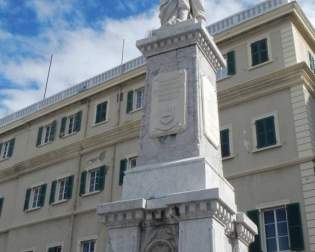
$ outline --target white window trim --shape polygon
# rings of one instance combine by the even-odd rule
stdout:
[[[280,147],[282,146],[281,142],[279,125],[278,112],[276,111],[274,112],[263,114],[252,119],[252,127],[253,145],[252,152],[254,153],[262,151]],[[263,119],[269,117],[272,116],[274,117],[275,130],[276,136],[276,144],[262,148],[257,149],[257,143],[256,126],[255,124],[257,120]]]
[[[81,237],[82,238],[78,239],[77,246],[77,252],[81,252],[81,243],[85,241],[95,240],[95,251],[97,251],[97,242],[98,236],[96,235],[89,235],[91,236]]]
[[[263,34],[251,39],[247,42],[248,61],[249,64],[248,69],[248,70],[252,70],[263,66],[273,62],[273,58],[272,54],[271,45],[270,35],[268,34]],[[254,43],[263,39],[267,39],[268,57],[268,61],[253,66],[251,49],[251,45]]]
[[[15,138],[9,138],[11,139],[7,139],[1,142],[0,142],[2,145],[2,147],[0,153],[0,163],[1,161],[5,161],[11,158],[9,156],[8,158],[8,153],[10,146],[10,141]],[[4,145],[7,143],[9,143],[9,146],[5,157],[3,157],[4,151]]]
[[[55,193],[54,197],[55,195],[55,201],[52,205],[60,204],[65,202],[69,200],[64,198],[62,198],[64,199],[59,200],[59,196],[60,184],[59,182],[62,180],[65,180],[65,186],[64,190],[65,190],[67,181],[67,179],[70,175],[69,176],[65,176],[57,179],[56,189]],[[63,197],[64,197],[64,193],[63,192]]]
[[[228,124],[226,125],[225,125],[220,128],[220,132],[227,129],[229,130],[229,137],[230,151],[230,155],[226,157],[222,157],[222,161],[227,160],[235,158],[234,149],[233,137],[232,124]],[[221,147],[221,142],[220,145]]]
[[[110,102],[109,98],[106,98],[106,99],[99,101],[95,104],[94,109],[94,114],[92,126],[95,127],[108,123],[110,119],[109,118],[109,114]],[[103,102],[107,102],[106,121],[102,121],[98,123],[96,123],[97,110],[97,106],[100,104],[105,103]]]
[[[65,251],[64,250],[64,242],[54,242],[56,243],[51,243],[46,246],[46,252],[48,252],[48,249],[59,246],[61,246],[61,252]]]
[[[66,123],[65,132],[64,136],[61,137],[61,139],[63,139],[69,137],[70,137],[79,133],[75,131],[69,134],[68,133],[69,117],[74,116],[74,124],[75,122],[75,118],[76,114],[80,112],[81,110],[82,114],[81,123],[81,128],[83,124],[83,118],[84,110],[85,109],[81,108],[79,109],[78,109],[74,112],[69,112],[62,116],[60,122],[60,126],[61,128],[62,122],[62,118],[66,117],[67,118]],[[59,132],[60,134],[60,128],[56,132]],[[57,134],[59,133],[55,133]]]
[[[80,196],[84,197],[93,195],[98,194],[102,191],[98,190],[92,192],[89,192],[90,182],[90,177],[89,175],[91,170],[94,170],[99,168],[105,165],[106,164],[101,164],[97,165],[93,165],[93,166],[83,170],[87,172],[86,182],[85,189],[85,193]]]
[[[281,208],[285,208],[286,206],[286,204],[279,204],[281,205],[276,205],[268,207],[263,209],[259,209],[260,213],[260,220],[261,226],[260,224],[261,239],[263,250],[263,251],[267,251],[266,237],[265,228],[265,222],[263,214],[264,212],[272,209],[273,210]],[[281,251],[282,252],[291,252],[290,248],[289,250]],[[290,242],[290,235],[288,233],[289,240],[289,244]],[[286,216],[287,218],[287,224],[288,222],[288,216]],[[289,233],[289,229],[288,227],[288,231]],[[287,215],[287,212],[286,213]]]
[[[21,252],[28,252],[29,251],[36,252],[36,250],[33,246],[33,248],[23,249],[22,248]]]
[[[27,214],[29,212],[31,212],[41,209],[41,207],[36,207],[34,208],[32,207],[33,203],[33,189],[44,185],[48,183],[41,182],[43,183],[35,184],[29,187],[30,190],[31,188],[31,193],[29,202],[28,209],[26,210]]]
[[[40,145],[36,146],[39,147],[45,146],[54,142],[55,141],[49,141],[45,143],[44,142],[45,137],[47,128],[49,126],[53,126],[51,125],[55,122],[53,121],[43,126],[41,126],[43,129],[41,137],[41,141]],[[55,138],[58,131],[58,129],[56,126],[55,133]],[[51,135],[51,132],[50,133]]]
[[[133,105],[132,110],[128,113],[131,114],[137,112],[144,109],[145,101],[144,102],[145,97],[144,97],[145,95],[144,90],[145,92],[144,88],[145,90],[144,86],[142,86],[140,87],[134,88],[127,91],[127,93],[128,95],[128,92],[133,91]],[[138,90],[143,90],[143,102],[142,107],[138,108],[136,108],[137,98],[136,91]],[[128,96],[126,100],[128,103]]]

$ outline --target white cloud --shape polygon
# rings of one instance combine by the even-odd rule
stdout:
[[[62,13],[68,13],[75,6],[71,4],[72,0],[67,1],[55,0],[55,5],[49,5],[43,0],[30,0],[29,5],[36,11],[38,18],[44,22],[50,21],[53,25],[36,38],[20,37],[14,37],[17,43],[26,47],[32,52],[43,56],[35,59],[27,55],[18,59],[0,60],[0,74],[17,85],[17,89],[1,90],[1,94],[6,97],[0,99],[0,117],[10,112],[15,111],[31,104],[41,99],[43,94],[44,85],[48,68],[50,54],[54,53],[54,57],[48,91],[48,96],[113,67],[120,63],[121,55],[122,39],[126,41],[125,59],[128,60],[140,55],[135,45],[136,40],[143,38],[147,31],[159,26],[158,9],[156,8],[142,15],[116,20],[103,19],[97,30],[86,26],[80,20],[80,13],[76,13],[78,23],[75,29],[70,29]],[[206,6],[208,17],[208,23],[214,22],[243,9],[248,3],[253,4],[261,1],[235,0],[206,0]],[[309,16],[315,17],[315,7],[311,0],[305,0],[300,2]],[[0,32],[0,38],[12,38],[12,35],[6,32]],[[34,84],[38,85],[38,89],[34,89]],[[135,6],[128,6],[129,9]]]

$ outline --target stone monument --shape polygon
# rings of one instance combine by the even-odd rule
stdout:
[[[137,42],[137,46],[146,58],[147,70],[145,93],[145,108],[140,135],[140,149],[138,166],[126,173],[123,187],[122,200],[118,202],[108,203],[98,206],[97,212],[108,231],[109,238],[107,252],[122,252],[230,252],[234,251],[245,252],[257,232],[257,227],[242,213],[238,213],[233,188],[223,175],[220,147],[216,78],[216,71],[226,64],[224,59],[208,32],[201,22],[204,18],[203,0],[161,0],[161,28],[153,31],[150,37]]]

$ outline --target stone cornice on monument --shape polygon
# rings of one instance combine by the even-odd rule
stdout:
[[[219,51],[216,45],[204,26],[200,23],[191,20],[183,22],[171,26],[167,26],[162,29],[152,31],[151,35],[147,38],[137,42],[137,46],[146,58],[171,51],[175,49],[182,48],[192,45],[197,45],[202,52],[208,60],[211,65],[217,70],[226,65],[225,60]]]

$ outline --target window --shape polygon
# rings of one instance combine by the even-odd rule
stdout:
[[[256,144],[256,148],[259,149],[264,148],[278,144],[277,143],[277,137],[276,126],[275,117],[276,116],[272,115],[255,121]]]
[[[314,74],[315,72],[315,60],[312,53],[310,51],[309,54],[309,59],[310,67],[313,72]]]
[[[74,181],[74,176],[68,176],[70,177],[66,177],[53,181],[51,187],[50,198],[49,203],[52,204],[66,201],[72,198],[73,185]]]
[[[4,202],[4,198],[2,197],[0,197],[0,217],[2,214]]]
[[[50,124],[43,127],[41,127],[38,129],[37,142],[36,146],[44,145],[54,141],[55,137],[55,134],[57,123],[55,120],[54,122]]]
[[[45,202],[45,198],[47,186],[48,185],[44,184],[42,185],[27,189],[26,194],[24,206],[24,211],[35,209],[37,209],[43,207]]]
[[[13,154],[15,145],[15,139],[12,139],[3,143],[0,143],[0,160],[3,159],[3,160],[11,158]]]
[[[220,134],[221,144],[221,150],[222,158],[226,158],[231,156],[230,139],[230,129],[228,128],[221,130]]]
[[[235,55],[235,51],[231,51],[226,54],[227,66],[227,73],[229,76],[237,74],[236,73],[236,64]]]
[[[131,169],[136,167],[137,163],[137,157],[132,157],[130,158],[121,160],[120,163],[119,181],[119,185],[123,185],[123,182],[126,170]]]
[[[103,122],[107,120],[107,114],[108,102],[106,101],[102,103],[101,103],[96,106],[96,111],[95,124],[97,124]]]
[[[144,104],[144,88],[138,88],[140,89],[133,90],[128,92],[127,97],[127,113],[129,113],[143,108]]]
[[[266,251],[266,252],[295,251],[303,251],[304,247],[303,228],[302,223],[299,203],[293,203],[285,206],[280,206],[266,209],[258,210],[258,209],[247,212],[248,217],[257,225],[258,229],[258,235],[255,236],[255,241],[251,244],[249,248],[249,252]],[[261,233],[265,233],[262,237]]]
[[[87,241],[82,241],[80,247],[80,252],[95,252],[96,240],[91,240]]]
[[[289,249],[289,240],[288,225],[286,209],[283,207],[281,208],[268,210],[264,211],[263,215],[264,223],[264,227],[266,239],[266,242],[267,252],[280,251],[288,251]]]
[[[62,252],[62,246],[57,246],[53,247],[50,247],[48,250],[48,252]]]
[[[67,117],[63,117],[61,123],[60,133],[60,137],[63,137],[74,134],[80,131],[81,127],[82,113],[82,111],[81,111],[77,113],[69,116]]]
[[[104,190],[105,183],[106,169],[106,168],[107,167],[103,166],[95,169],[91,169],[87,171],[82,172],[81,176],[80,187],[80,195],[88,194],[101,191]]]
[[[255,42],[251,44],[251,50],[252,62],[252,66],[255,66],[263,63],[269,61],[268,46],[268,41],[266,38]]]

